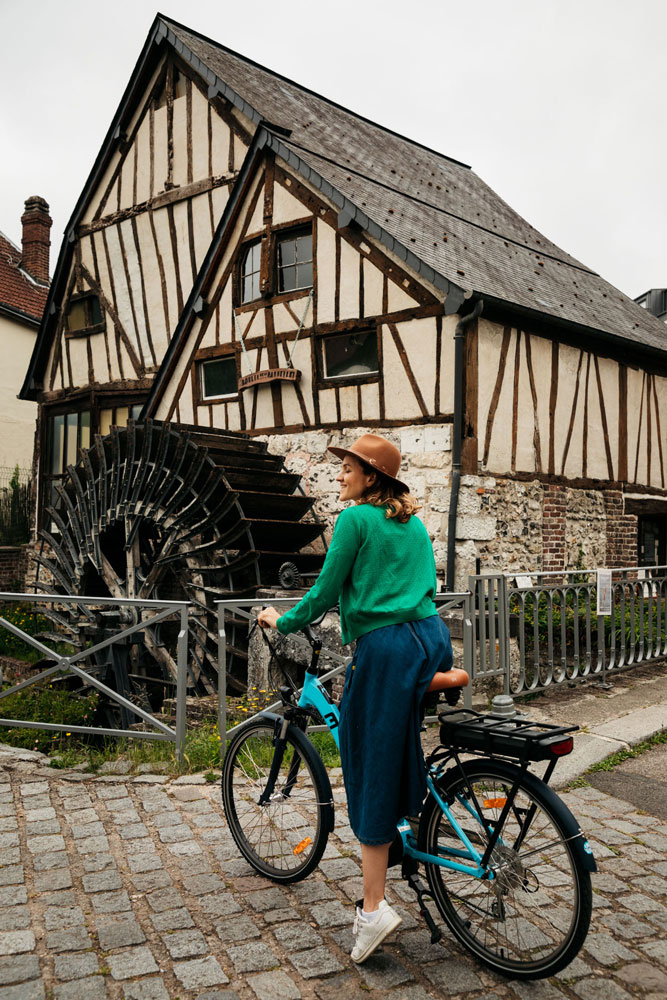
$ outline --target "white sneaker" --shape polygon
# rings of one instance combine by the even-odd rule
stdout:
[[[402,919],[388,904],[385,899],[379,903],[379,915],[371,921],[364,917],[361,908],[357,905],[353,930],[355,942],[351,955],[352,960],[356,963],[361,964],[369,957],[386,937],[401,924]]]

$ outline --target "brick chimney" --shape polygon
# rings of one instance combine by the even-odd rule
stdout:
[[[49,263],[50,231],[52,220],[49,214],[49,205],[44,199],[38,196],[32,196],[25,201],[25,211],[22,217],[22,268],[38,281],[48,283],[49,279]]]

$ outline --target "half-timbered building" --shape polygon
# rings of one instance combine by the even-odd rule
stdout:
[[[421,502],[444,584],[458,584],[475,565],[522,570],[637,562],[638,519],[667,512],[667,359],[664,324],[528,225],[466,165],[375,124],[159,14],[70,221],[22,397],[40,403],[41,427],[42,567],[65,584],[143,596],[166,589],[164,574],[178,554],[191,567],[190,590],[203,604],[216,595],[275,579],[280,561],[290,555],[302,573],[316,571],[318,536],[332,510],[328,440],[351,441],[364,429],[377,428],[395,439],[405,457],[404,476]],[[189,477],[217,500],[205,512],[222,526],[213,540],[184,515],[177,541],[164,527],[196,501],[181,485],[160,494],[164,483],[185,483]],[[196,463],[206,447],[227,494],[205,486]],[[226,585],[210,585],[214,551],[229,569]],[[141,510],[154,528],[132,528]],[[251,562],[261,576],[239,572]]]

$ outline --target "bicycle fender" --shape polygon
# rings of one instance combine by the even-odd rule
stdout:
[[[318,775],[327,790],[327,800],[324,812],[324,817],[328,834],[333,831],[335,824],[335,814],[333,794],[328,773],[319,754],[307,736],[298,726],[290,722],[289,725],[296,744],[304,743],[312,752],[311,766],[318,771]],[[271,711],[265,710],[258,713],[258,716],[274,724],[277,739],[280,735],[280,731],[285,720],[283,716]]]
[[[576,819],[568,807],[552,788],[531,772],[526,772],[522,780],[528,786],[537,786],[541,794],[552,802],[559,817],[566,838],[570,841],[583,869],[588,872],[593,873],[599,871],[589,842]],[[514,764],[494,759],[494,766],[498,772],[505,771],[508,781],[514,781],[519,771]],[[449,777],[457,773],[456,767],[442,775],[438,781],[438,786],[446,798]],[[428,794],[422,816],[438,807],[432,795]],[[463,763],[463,771],[467,770],[466,764],[474,764],[474,760]],[[420,841],[423,839],[421,835],[422,825],[420,823]],[[422,829],[426,829],[425,823]]]

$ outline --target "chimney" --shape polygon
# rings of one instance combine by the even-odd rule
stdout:
[[[50,231],[52,220],[49,214],[49,205],[44,199],[38,196],[32,196],[25,201],[25,211],[22,217],[22,259],[21,266],[36,280],[45,283],[49,282],[49,263]]]

